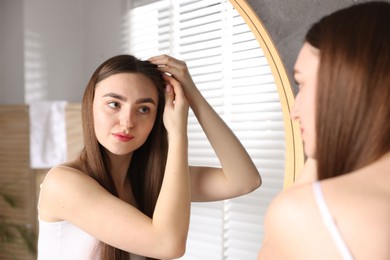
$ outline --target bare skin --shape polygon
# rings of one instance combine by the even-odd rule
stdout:
[[[390,254],[390,236],[383,230],[389,230],[390,203],[389,205],[390,194],[388,169],[390,169],[390,152],[374,163],[355,172],[321,182],[322,188],[326,202],[348,247],[356,259],[390,259]],[[282,259],[342,259],[338,250],[328,231],[325,227],[314,199],[311,183],[295,185],[278,196],[272,203],[267,213],[265,222],[266,230],[263,245],[259,253],[258,260],[267,259],[277,260]]]

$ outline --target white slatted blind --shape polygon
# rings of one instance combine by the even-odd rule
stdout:
[[[193,203],[187,251],[183,259],[229,259],[236,260],[255,259],[263,238],[263,216],[270,201],[283,187],[285,160],[285,138],[282,112],[279,97],[271,70],[265,57],[257,41],[247,25],[227,0],[163,0],[139,5],[130,10],[130,39],[128,52],[145,59],[151,56],[165,53],[186,61],[193,79],[204,96],[232,129],[247,149],[263,177],[263,186],[250,194],[229,200],[209,203]],[[188,130],[189,140],[189,161],[191,165],[199,165],[220,166],[218,161],[194,115],[190,113]]]

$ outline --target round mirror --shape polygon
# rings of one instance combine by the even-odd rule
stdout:
[[[147,2],[136,2],[129,14],[129,52],[142,58],[165,53],[186,61],[193,79],[204,96],[237,135],[251,156],[263,178],[262,186],[250,194],[229,200],[207,203],[193,203],[186,255],[181,259],[255,259],[263,238],[263,217],[270,202],[282,189],[293,183],[297,171],[303,164],[303,154],[299,128],[290,118],[290,111],[294,97],[284,66],[266,30],[256,15],[245,1],[210,0],[206,1],[182,0],[178,1],[162,0]],[[220,166],[218,161],[194,115],[190,113],[189,124],[189,161],[191,165],[199,165]]]

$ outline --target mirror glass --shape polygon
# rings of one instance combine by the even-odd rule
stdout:
[[[259,25],[252,22],[257,16],[248,17],[249,7],[242,1],[223,1],[219,0],[205,1],[184,0],[178,1],[136,1],[128,14],[128,47],[127,51],[139,57],[144,58],[165,53],[186,61],[192,76],[198,87],[209,102],[237,135],[253,159],[263,178],[263,186],[250,194],[229,200],[209,203],[193,203],[192,208],[191,223],[186,255],[181,259],[255,259],[263,237],[263,216],[272,198],[283,189],[285,182],[290,182],[285,177],[286,167],[292,167],[294,173],[294,164],[287,151],[293,147],[290,141],[292,132],[287,99],[292,99],[292,93],[280,88],[289,82],[281,79],[280,70],[275,76],[275,61],[268,47],[264,52],[265,40],[259,40]],[[189,126],[189,160],[192,165],[220,166],[213,152],[194,115],[190,113]]]

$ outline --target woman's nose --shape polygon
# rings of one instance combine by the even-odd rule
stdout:
[[[123,113],[122,119],[121,121],[121,125],[125,126],[127,128],[134,128],[135,124],[135,118],[134,114],[130,111]]]
[[[291,110],[290,114],[290,118],[293,120],[298,120],[299,118],[299,94],[297,95]]]

